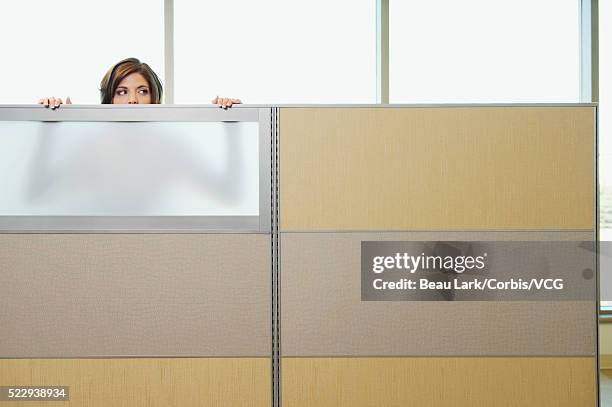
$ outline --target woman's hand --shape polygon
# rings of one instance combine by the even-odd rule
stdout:
[[[242,103],[240,99],[224,98],[222,98],[218,96],[216,96],[211,102],[211,103],[216,104],[221,108],[222,108],[226,109],[230,107],[234,104],[240,104]]]
[[[60,105],[64,103],[61,98],[50,97],[46,97],[39,100],[38,103],[43,105],[44,107],[54,109],[58,108]],[[72,104],[70,97],[68,96],[66,100],[65,104]]]

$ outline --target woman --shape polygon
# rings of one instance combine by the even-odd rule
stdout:
[[[163,87],[158,77],[152,69],[145,63],[140,62],[137,58],[127,58],[117,63],[106,73],[101,82],[100,86],[101,104],[160,104],[162,99]],[[213,99],[211,103],[216,104],[220,107],[226,109],[233,105],[242,103],[239,99],[225,98],[219,98],[218,96]],[[55,109],[64,103],[61,98],[50,97],[40,99],[38,103],[48,108]],[[65,104],[72,104],[71,100],[67,96]]]

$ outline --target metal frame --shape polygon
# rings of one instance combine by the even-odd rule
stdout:
[[[599,103],[599,21],[598,0],[580,0],[580,102]],[[595,220],[596,262],[596,300],[595,307],[596,311],[595,320],[596,339],[595,343],[596,375],[596,405],[600,405],[601,401],[600,372],[600,349],[599,345],[600,335],[599,325],[601,313],[600,282],[600,263],[599,259],[600,247],[599,224],[600,226],[599,201],[600,197],[599,188],[599,107],[595,105],[595,147],[594,151],[595,165]]]
[[[595,252],[595,311],[595,347],[596,385],[595,391],[596,405],[600,405],[601,396],[600,381],[600,357],[599,340],[600,336],[599,329],[600,305],[600,263],[599,258],[600,248],[599,225],[600,220],[599,211],[600,206],[599,203],[599,149],[599,107],[595,105],[594,110],[594,163],[594,202],[595,222],[594,226]]]
[[[598,84],[599,86],[598,73],[598,0],[580,0],[580,101],[585,102],[597,102],[599,98]]]
[[[271,173],[272,183],[273,187],[271,191],[272,209],[272,231],[271,236],[272,246],[272,301],[271,324],[272,330],[271,335],[272,339],[271,348],[271,383],[272,407],[281,407],[281,401],[281,331],[280,327],[281,319],[280,254],[280,232],[279,227],[280,211],[279,202],[280,198],[279,165],[279,114],[280,112],[278,108],[271,108],[272,132],[271,136],[272,140],[271,153],[272,160]]]
[[[259,216],[0,216],[0,233],[191,233],[214,233],[218,232],[239,233],[271,233],[271,182],[270,177],[271,157],[270,157],[272,122],[269,108],[249,108],[222,110],[215,106],[197,107],[190,107],[152,105],[135,107],[111,105],[113,107],[99,106],[66,106],[54,111],[37,106],[0,106],[0,121],[44,121],[48,122],[69,121],[143,122],[259,122]]]
[[[174,82],[174,0],[164,0],[164,63],[165,91],[164,102],[168,104],[174,104],[174,93],[175,89]]]
[[[376,69],[377,79],[376,77],[377,91],[377,103],[382,104],[389,104],[389,15],[389,0],[376,0]]]
[[[162,121],[187,122],[235,122],[239,121],[252,122],[258,122],[260,118],[259,108],[249,107],[238,109],[233,108],[224,110],[214,105],[199,106],[195,105],[99,105],[63,105],[55,110],[44,108],[39,105],[0,105],[0,121],[42,121],[47,122],[74,121],[139,122],[158,122]]]

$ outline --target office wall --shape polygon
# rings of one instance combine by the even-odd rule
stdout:
[[[421,404],[466,406],[511,405],[571,406],[595,404],[595,304],[591,301],[362,302],[360,296],[360,241],[517,240],[593,240],[594,233],[594,109],[590,107],[434,107],[426,108],[281,108],[280,118],[281,341],[281,378],[283,406],[339,406],[408,405],[418,400]]]
[[[6,358],[0,364],[0,385],[70,386],[69,406],[194,406],[198,405],[233,406],[268,406],[270,402],[271,370],[271,313],[270,234],[104,234],[0,234],[0,259],[4,282],[0,288],[0,357]]]

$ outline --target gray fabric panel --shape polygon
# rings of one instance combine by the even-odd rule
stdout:
[[[270,356],[270,293],[271,289],[270,236],[263,234],[125,234],[0,234],[0,357],[167,356]]]
[[[362,302],[360,288],[360,242],[370,240],[462,241],[466,240],[588,240],[593,238],[592,232],[379,232],[375,233],[281,233],[281,308],[282,356],[495,356],[499,355],[526,356],[548,355],[553,356],[592,356],[595,352],[595,322],[596,302],[592,301],[473,302]]]

